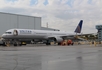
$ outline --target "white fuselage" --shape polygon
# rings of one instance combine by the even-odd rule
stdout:
[[[75,33],[71,33],[58,31],[51,31],[43,30],[39,30],[25,29],[12,29],[8,30],[1,36],[5,39],[47,39],[51,37],[59,37],[68,36],[75,35]]]

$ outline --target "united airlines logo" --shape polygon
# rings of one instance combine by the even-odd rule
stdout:
[[[20,30],[20,34],[31,34],[33,32],[30,30]]]
[[[80,33],[80,29],[81,31],[80,26],[78,26],[77,31],[79,33]]]
[[[77,27],[75,31],[76,33],[80,33],[81,29],[80,30],[80,26],[77,26]]]

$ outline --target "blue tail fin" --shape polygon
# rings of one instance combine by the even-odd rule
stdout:
[[[77,27],[74,32],[77,33],[81,33],[82,26],[83,22],[83,20],[80,20],[80,21]]]

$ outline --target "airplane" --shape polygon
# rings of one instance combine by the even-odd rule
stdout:
[[[34,40],[32,41],[37,40],[46,40],[46,45],[50,45],[50,42],[48,42],[52,40],[54,41],[59,44],[57,45],[60,45],[63,40],[69,37],[70,38],[74,38],[76,34],[79,35],[80,35],[82,28],[83,20],[80,20],[80,21],[74,32],[71,33],[62,31],[55,31],[41,30],[27,29],[15,29],[17,28],[13,29],[10,29],[5,32],[2,36],[2,37],[5,41],[7,43],[9,41],[13,42],[13,44],[14,46],[21,45],[21,40]],[[77,34],[78,33],[80,34]]]

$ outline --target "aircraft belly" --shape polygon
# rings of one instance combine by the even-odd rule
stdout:
[[[9,35],[5,38],[8,39],[43,39],[44,37],[44,36],[32,35],[19,35],[15,36],[13,35]]]

